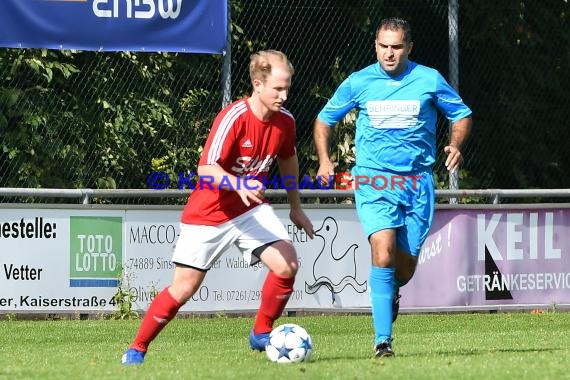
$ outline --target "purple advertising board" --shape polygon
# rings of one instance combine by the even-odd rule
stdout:
[[[409,284],[402,289],[402,308],[440,308],[475,307],[488,308],[504,306],[547,305],[570,304],[570,208],[488,208],[484,209],[441,209],[436,212],[433,227],[420,255],[416,274]]]

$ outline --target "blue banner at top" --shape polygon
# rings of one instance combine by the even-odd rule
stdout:
[[[16,48],[38,48],[106,51],[161,51],[222,54],[225,49],[227,33],[227,0],[0,0],[0,46]]]

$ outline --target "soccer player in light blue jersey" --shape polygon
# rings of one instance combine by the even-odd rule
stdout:
[[[383,19],[376,32],[375,48],[378,62],[353,73],[343,81],[318,115],[314,128],[314,138],[319,160],[318,178],[326,187],[330,178],[334,178],[334,166],[329,157],[331,128],[353,109],[358,110],[355,139],[356,149],[356,164],[352,170],[357,213],[371,247],[371,268],[369,280],[374,333],[375,356],[379,358],[393,356],[392,343],[392,324],[396,319],[399,307],[399,289],[411,279],[416,268],[418,256],[432,224],[435,202],[432,169],[436,156],[436,123],[438,109],[452,124],[449,144],[443,149],[447,156],[445,164],[448,171],[455,171],[463,160],[460,149],[470,133],[472,112],[437,70],[420,65],[408,59],[413,46],[410,27],[407,21],[396,18]]]

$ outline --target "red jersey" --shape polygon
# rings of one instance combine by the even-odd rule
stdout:
[[[267,177],[277,158],[286,159],[296,154],[295,144],[296,138],[296,128],[295,121],[291,113],[283,108],[278,112],[274,113],[268,121],[259,120],[250,109],[247,99],[242,99],[231,104],[222,110],[216,117],[200,158],[199,165],[208,165],[217,164],[230,174],[243,177],[248,176],[254,176],[262,183],[262,178]],[[191,194],[182,214],[182,222],[187,224],[210,225],[218,225],[236,217],[256,206],[256,202],[251,202],[249,207],[244,204],[236,191],[220,186],[197,186]]]

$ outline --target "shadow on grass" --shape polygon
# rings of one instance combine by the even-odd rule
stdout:
[[[396,351],[396,358],[431,357],[463,356],[473,356],[497,353],[521,353],[544,352],[552,352],[561,351],[564,349],[558,348],[539,348],[535,349],[527,348],[522,349],[462,349],[432,352],[427,353],[425,352],[404,353],[400,354]],[[323,362],[343,360],[354,360],[373,359],[373,353],[371,352],[370,356],[364,356],[356,354],[339,355],[323,357],[312,358],[311,361],[319,362]]]
[[[431,356],[429,357],[440,356],[469,356],[490,354],[497,353],[520,353],[543,352],[554,352],[563,350],[558,348],[523,348],[519,349],[515,348],[501,349],[479,349],[474,348],[470,349],[462,349],[442,351],[432,352],[427,353],[423,352],[411,353],[405,353],[397,356],[402,357],[424,357]]]

